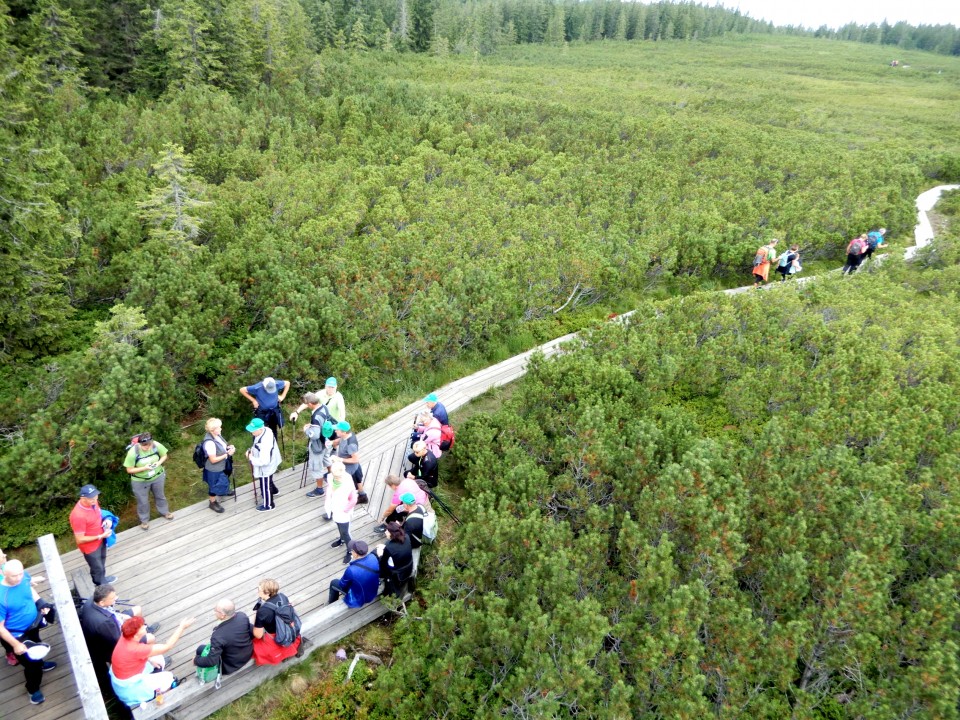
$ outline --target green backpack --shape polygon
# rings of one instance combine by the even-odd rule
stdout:
[[[208,682],[215,682],[215,689],[219,689],[221,684],[221,679],[220,662],[216,666],[206,667],[197,667],[196,670],[198,681],[201,686]],[[201,657],[207,657],[211,649],[211,646],[208,642],[204,647],[201,653]]]

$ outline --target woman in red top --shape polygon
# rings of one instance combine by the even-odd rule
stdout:
[[[165,664],[163,654],[171,650],[179,639],[186,628],[193,624],[194,618],[181,620],[169,642],[163,644],[140,642],[147,634],[144,618],[136,616],[125,621],[121,628],[121,636],[112,655],[110,675],[112,685],[119,699],[131,706],[152,700],[157,692],[162,692],[171,688],[175,679],[172,673],[163,671]]]

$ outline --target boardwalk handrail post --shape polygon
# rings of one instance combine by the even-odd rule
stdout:
[[[62,630],[79,696],[82,704],[85,720],[108,720],[108,715],[86,643],[84,639],[71,592],[53,534],[48,534],[38,538],[38,542],[57,612],[59,623]]]

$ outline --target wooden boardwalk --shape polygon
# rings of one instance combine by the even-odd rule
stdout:
[[[335,524],[322,521],[323,498],[308,499],[300,485],[302,465],[279,473],[277,509],[267,513],[256,512],[250,483],[238,489],[237,499],[224,502],[225,514],[210,513],[206,501],[177,510],[175,520],[153,519],[147,532],[136,527],[119,532],[118,543],[108,552],[108,574],[118,575],[116,586],[121,599],[142,605],[149,622],[161,622],[158,639],[166,642],[182,617],[195,616],[196,621],[171,653],[174,673],[181,677],[193,674],[192,658],[197,646],[207,641],[216,622],[212,609],[219,598],[232,597],[240,610],[249,613],[256,599],[257,581],[264,577],[275,577],[308,625],[312,614],[325,605],[329,581],[342,573],[344,550],[329,548],[338,535]],[[399,471],[405,458],[413,416],[424,405],[417,401],[358,434],[369,505],[357,507],[350,534],[373,545],[383,538],[372,531],[388,499],[383,480],[387,474]],[[22,668],[0,664],[0,720],[83,720],[83,713],[59,626],[45,629],[42,638],[53,646],[49,658],[59,663],[57,669],[45,674],[42,688],[47,702],[32,707],[23,685]],[[493,387],[506,384],[525,374],[528,359],[537,350],[551,356],[571,334],[465,377],[436,391],[451,413]],[[200,701],[171,712],[174,717],[204,717],[237,697],[228,680],[220,690],[204,692]],[[67,575],[86,564],[76,549],[61,557]],[[356,628],[347,622],[343,633],[328,628],[318,636],[331,643]],[[376,610],[363,616],[363,625],[381,614],[379,601]],[[34,575],[46,575],[42,565],[27,569]],[[41,594],[49,598],[49,588],[41,586]]]

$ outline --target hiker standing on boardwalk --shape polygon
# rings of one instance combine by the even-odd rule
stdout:
[[[236,491],[230,491],[230,483],[227,467],[228,462],[235,452],[235,447],[227,442],[221,435],[222,427],[222,421],[218,418],[210,418],[205,423],[206,434],[203,441],[202,447],[206,457],[203,470],[203,480],[208,484],[209,508],[215,512],[220,513],[225,512],[219,502],[219,498],[234,496]]]
[[[274,435],[261,418],[255,418],[245,427],[253,436],[253,445],[246,453],[246,457],[251,464],[253,476],[259,485],[262,502],[256,509],[261,512],[275,510],[273,476],[283,460]]]
[[[346,420],[346,415],[344,398],[338,390],[338,380],[334,377],[329,377],[326,381],[324,389],[316,391],[315,395],[317,396],[319,404],[324,407],[333,423]],[[308,405],[305,400],[289,415],[292,422],[296,421],[300,413],[307,409]]]
[[[315,482],[316,487],[305,494],[311,499],[324,495],[324,478],[329,470],[333,449],[333,444],[330,439],[334,433],[334,423],[326,406],[321,404],[319,396],[315,393],[306,393],[303,397],[303,403],[311,412],[310,423],[303,425],[303,431],[308,439],[308,457],[306,469],[311,480]],[[290,418],[295,419],[298,413],[293,413]]]
[[[337,437],[336,448],[336,455],[343,463],[348,474],[352,477],[358,493],[358,504],[366,504],[369,500],[363,488],[363,475],[360,463],[359,443],[357,437],[352,431],[349,423],[343,421],[336,424],[335,431]]]
[[[123,465],[131,478],[131,488],[136,499],[137,509],[141,529],[148,530],[150,515],[149,497],[152,492],[158,513],[168,520],[174,519],[165,496],[165,471],[162,466],[166,461],[168,456],[166,447],[154,441],[151,434],[147,431],[134,439],[127,453]]]
[[[772,259],[776,256],[775,248],[778,242],[778,239],[771,239],[767,245],[762,246],[757,250],[753,263],[754,288],[759,288],[763,283],[767,281]]]
[[[78,547],[89,567],[94,585],[110,584],[117,580],[117,576],[105,576],[107,549],[106,540],[113,530],[111,521],[103,518],[98,501],[99,491],[95,486],[87,484],[81,488],[79,500],[70,513],[69,522]]]

